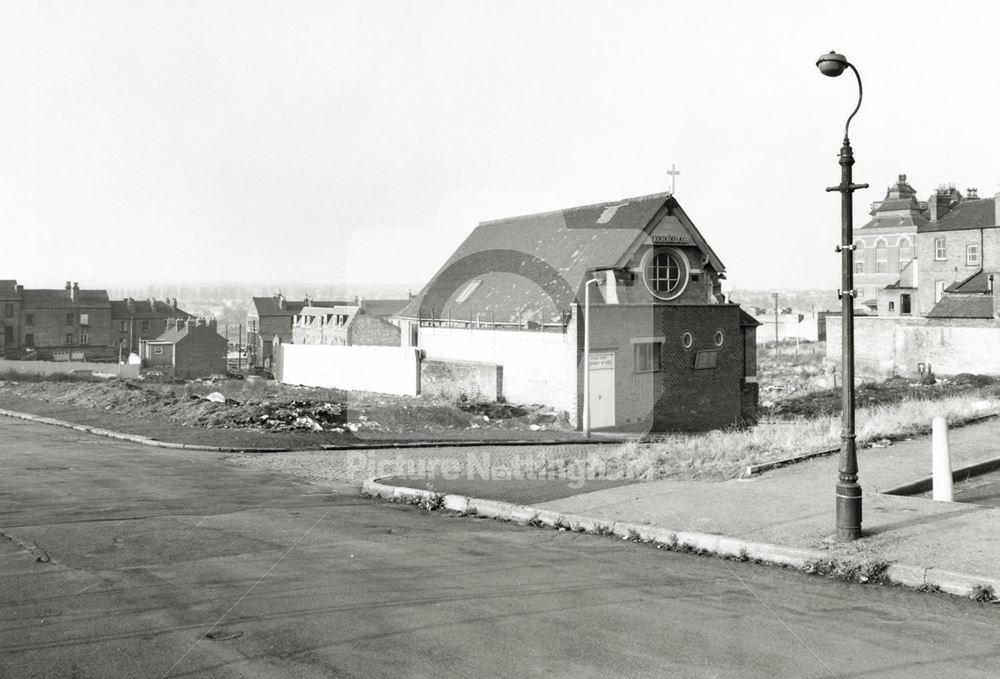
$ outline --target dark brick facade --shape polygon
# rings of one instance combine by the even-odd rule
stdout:
[[[617,427],[661,431],[702,431],[740,424],[756,407],[756,384],[747,384],[746,375],[755,376],[755,344],[745,335],[754,328],[741,325],[741,315],[738,305],[720,304],[690,305],[595,305],[591,310],[591,353],[613,352],[615,356],[615,419]],[[637,372],[635,344],[643,339],[661,344],[661,370]],[[578,415],[582,421],[583,387],[583,360],[579,364]],[[578,330],[578,343],[581,359],[583,350],[583,326],[581,317]],[[712,367],[696,367],[700,351],[705,366],[715,363]],[[690,347],[685,347],[685,333],[690,333]],[[722,345],[716,344],[721,332]]]

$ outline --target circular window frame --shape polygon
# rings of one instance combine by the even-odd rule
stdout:
[[[716,347],[722,347],[725,341],[725,337],[723,332],[720,328],[715,333],[713,337]]]
[[[690,350],[693,346],[694,339],[693,334],[689,331],[685,331],[681,336],[681,343],[684,350]]]
[[[667,301],[675,299],[685,291],[690,278],[690,267],[686,256],[679,250],[674,247],[652,247],[646,252],[640,263],[641,274],[643,282],[647,290],[656,298],[663,301]],[[671,255],[678,263],[680,269],[678,283],[674,290],[668,293],[657,292],[651,284],[647,277],[647,268],[651,259],[660,253]]]

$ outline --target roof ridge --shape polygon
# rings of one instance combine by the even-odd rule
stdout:
[[[637,202],[662,197],[665,199],[673,195],[669,192],[656,193],[631,197],[627,197],[614,200],[608,200],[595,203],[527,214],[517,215],[489,220],[478,222],[479,226],[524,219],[531,219],[565,213],[580,210],[590,209],[624,202],[635,201]]]

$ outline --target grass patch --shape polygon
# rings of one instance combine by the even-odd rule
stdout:
[[[741,477],[750,465],[781,459],[805,452],[834,448],[839,445],[841,422],[838,416],[824,415],[816,417],[763,422],[751,428],[721,430],[698,434],[666,435],[651,443],[629,443],[590,452],[586,457],[556,457],[541,461],[542,471],[583,478],[655,480],[663,478],[721,480]],[[857,442],[860,448],[885,439],[898,440],[930,432],[932,418],[941,414],[953,427],[983,416],[1000,413],[1000,398],[990,393],[973,393],[937,400],[913,399],[863,408],[858,411],[856,426]]]

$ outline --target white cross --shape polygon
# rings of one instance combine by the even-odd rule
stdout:
[[[675,194],[675,183],[676,177],[680,172],[675,166],[672,162],[671,169],[666,172],[666,173],[671,176],[671,195]]]

